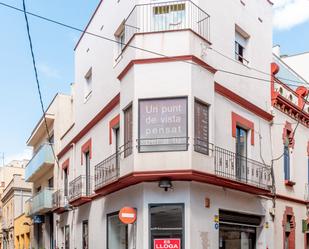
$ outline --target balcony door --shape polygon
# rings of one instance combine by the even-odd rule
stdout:
[[[236,128],[236,175],[236,179],[242,181],[246,181],[247,179],[247,148],[248,142],[247,144],[248,131],[238,126]]]
[[[120,141],[120,134],[119,127],[118,127],[114,129],[115,137],[115,145],[116,159],[115,157],[116,161],[116,166],[118,169],[119,163],[119,155],[118,151],[119,153]]]
[[[180,3],[178,4],[168,4],[158,5],[154,7],[153,8],[153,26],[151,31],[161,31],[170,30],[181,29],[186,27],[185,22],[185,14],[186,14],[185,10],[186,4],[184,3]]]
[[[90,153],[89,151],[85,153],[85,160],[86,166],[85,164],[86,168],[85,166],[86,174],[85,180],[86,188],[86,196],[89,196],[90,194],[91,187],[90,170]]]

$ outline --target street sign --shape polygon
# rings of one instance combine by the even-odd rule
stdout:
[[[136,209],[135,209],[131,207],[124,207],[120,210],[119,214],[119,218],[122,223],[127,224],[133,224],[136,220],[137,216]]]
[[[154,249],[180,249],[181,247],[181,240],[179,239],[174,239],[176,238],[171,239],[167,238],[169,239],[154,239]]]

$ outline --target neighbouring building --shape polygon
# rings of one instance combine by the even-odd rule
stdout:
[[[27,201],[28,209],[27,216],[31,218],[31,231],[30,235],[31,239],[31,248],[43,249],[53,249],[55,237],[54,236],[54,216],[52,212],[53,206],[53,199],[54,187],[57,191],[58,187],[55,184],[55,178],[54,171],[58,172],[58,163],[55,159],[60,147],[60,140],[63,135],[68,129],[72,122],[72,100],[71,96],[61,94],[57,94],[51,102],[46,111],[44,116],[39,120],[28,140],[27,145],[33,147],[33,155],[26,167],[25,172],[25,180],[33,184],[32,197]]]
[[[297,74],[301,75],[308,83],[309,81],[309,73],[306,65],[308,65],[309,61],[309,51],[307,51],[299,54],[285,55],[281,55],[281,60],[294,70]]]
[[[7,164],[2,167],[0,167],[0,195],[1,197],[4,190],[11,181],[12,180],[14,175],[18,174],[22,176],[24,176],[25,166],[27,164],[28,160],[13,160]],[[2,249],[3,247],[3,238],[2,227],[3,221],[2,223],[3,215],[3,204],[4,203],[0,202],[0,248]]]
[[[1,195],[2,211],[2,249],[15,249],[14,242],[15,238],[14,235],[16,229],[20,231],[20,227],[15,227],[14,220],[25,212],[25,203],[31,196],[31,189],[32,185],[30,183],[26,183],[24,177],[18,174],[14,174],[11,180],[8,184]]]
[[[309,180],[309,113],[308,84],[304,78],[294,70],[294,66],[287,65],[285,60],[280,55],[277,47],[274,56],[274,62],[271,67],[272,72],[271,89],[272,102],[274,119],[271,127],[273,163],[274,175],[276,184],[275,193],[277,198],[273,205],[276,236],[276,248],[309,248],[309,225],[308,212],[309,190],[308,186]]]
[[[21,215],[15,218],[14,223],[14,238],[15,244],[14,248],[17,249],[30,249],[30,235],[31,219],[24,214],[26,213],[22,213]]]

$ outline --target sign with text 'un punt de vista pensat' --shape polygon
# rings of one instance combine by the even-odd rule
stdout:
[[[179,151],[187,149],[187,133],[188,135],[187,127],[187,97],[179,97],[177,98],[144,99],[139,101],[139,152],[160,151]]]

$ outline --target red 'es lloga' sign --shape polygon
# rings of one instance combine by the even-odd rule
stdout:
[[[181,249],[181,240],[179,239],[154,239],[154,249]]]

